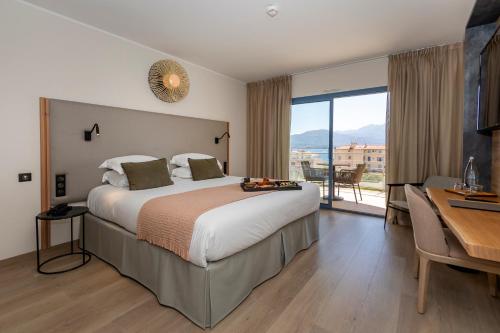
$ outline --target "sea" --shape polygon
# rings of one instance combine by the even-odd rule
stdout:
[[[328,149],[326,148],[302,148],[298,149],[296,148],[292,148],[292,152],[293,151],[303,150],[309,152],[317,153],[319,158],[325,162],[327,162],[329,161],[328,154]]]

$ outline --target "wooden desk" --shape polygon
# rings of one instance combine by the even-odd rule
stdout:
[[[442,189],[428,188],[427,193],[429,197],[434,203],[440,211],[442,219],[458,239],[469,255],[473,257],[500,262],[500,213],[496,212],[478,210],[462,208],[451,207],[448,202],[448,198],[458,199],[463,197],[459,195],[447,192]]]

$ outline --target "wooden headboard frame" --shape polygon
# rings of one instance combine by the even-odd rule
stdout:
[[[47,98],[42,97],[39,99],[40,107],[40,159],[41,191],[41,211],[47,211],[50,207],[50,199],[51,195],[50,178],[50,130],[48,102]],[[41,245],[42,249],[50,248],[50,221],[41,221]]]
[[[170,157],[174,154],[186,152],[198,152],[211,154],[221,160],[229,162],[229,139],[225,138],[216,146],[213,139],[229,129],[229,122],[172,115],[59,100],[42,97],[38,100],[40,104],[40,163],[41,185],[41,211],[48,210],[51,206],[60,202],[74,202],[82,200],[81,195],[85,197],[89,189],[100,184],[100,175],[94,175],[100,162],[106,158],[136,153],[140,151],[147,155]],[[56,198],[53,193],[56,172],[67,173],[66,181],[69,186],[84,177],[83,187],[75,186],[68,192],[66,197]],[[83,126],[90,126],[94,121],[101,122],[101,136],[90,143],[83,141]],[[41,221],[41,248],[45,249],[51,246],[51,226],[49,221]],[[139,140],[130,133],[122,139],[123,126],[132,120],[141,125],[134,128],[140,136]],[[69,149],[81,151],[85,158],[73,157],[80,167],[65,162]],[[151,138],[160,139],[154,142],[169,143],[152,145]],[[87,170],[92,170],[90,180],[86,178]],[[126,143],[116,145],[117,139]],[[143,135],[145,126],[148,130],[147,135]],[[75,194],[75,188],[82,190]],[[227,163],[227,173],[229,173],[229,163]],[[111,115],[114,122],[109,122]],[[73,201],[78,196],[80,200]],[[82,189],[88,185],[88,189]]]

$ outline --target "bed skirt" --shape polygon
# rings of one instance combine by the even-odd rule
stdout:
[[[134,234],[115,224],[103,220],[91,214],[87,214],[85,221],[86,227],[85,231],[86,249],[99,258],[114,266],[123,275],[131,278],[142,284],[156,295],[160,304],[174,308],[179,311],[202,328],[213,327],[239,305],[251,292],[258,285],[279,273],[282,268],[289,263],[298,252],[309,247],[318,237],[319,210],[285,226],[264,240],[240,252],[215,262],[209,262],[207,267],[199,267],[164,249],[136,239]]]

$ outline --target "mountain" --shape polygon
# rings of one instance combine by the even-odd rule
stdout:
[[[329,140],[329,130],[319,129],[321,130],[316,130],[304,132],[305,133],[291,135],[291,139],[290,144],[292,149],[295,148],[328,148]]]
[[[355,130],[337,131],[333,131],[333,145],[335,146],[346,145],[351,143],[366,144],[385,144],[385,124],[376,125],[368,125]],[[329,131],[324,129],[315,130],[304,132],[305,133],[291,135],[291,149],[317,148],[328,148]]]

